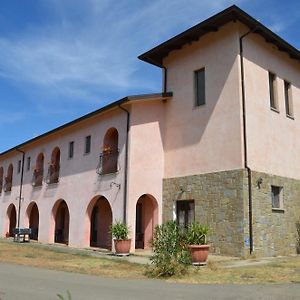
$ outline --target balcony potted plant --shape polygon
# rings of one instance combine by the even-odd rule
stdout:
[[[130,240],[128,236],[129,234],[129,229],[128,225],[123,222],[119,221],[115,221],[111,226],[111,234],[114,240],[114,243],[116,255],[125,256],[129,255],[131,243],[131,238]]]
[[[207,244],[207,236],[209,231],[209,227],[207,225],[203,225],[198,222],[192,222],[188,227],[186,233],[186,237],[187,247],[189,250],[191,254],[192,260],[192,264],[195,265],[205,265],[206,263],[209,251],[210,245]]]

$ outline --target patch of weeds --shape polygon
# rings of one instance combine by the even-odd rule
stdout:
[[[38,256],[32,253],[28,253],[24,255],[24,257],[29,258],[35,258]]]
[[[57,297],[62,300],[72,300],[72,298],[71,294],[69,290],[67,290],[67,298],[66,298],[62,295],[61,294],[57,294]]]

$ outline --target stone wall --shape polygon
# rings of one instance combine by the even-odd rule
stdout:
[[[210,226],[211,230],[209,240],[212,246],[212,252],[225,255],[242,256],[248,251],[244,241],[248,239],[248,220],[247,222],[248,212],[244,208],[247,203],[247,197],[245,197],[245,190],[247,195],[247,187],[246,172],[243,170],[228,171],[175,178],[164,179],[163,188],[163,222],[172,219],[177,200],[195,200],[195,220]]]
[[[163,222],[174,218],[177,200],[195,200],[195,220],[210,226],[211,230],[209,240],[212,246],[212,253],[244,257],[249,255],[249,223],[248,182],[246,170],[233,170],[220,172],[164,179],[163,188]],[[297,246],[296,239],[296,222],[300,220],[300,181],[293,179],[252,171],[252,200],[253,248],[255,256],[270,256],[295,254]],[[272,209],[271,185],[282,187],[283,209]],[[261,179],[262,183],[258,184]]]
[[[253,199],[253,226],[254,248],[254,253],[258,256],[271,256],[295,254],[297,245],[296,240],[296,222],[300,220],[300,180],[291,179],[258,172],[252,172],[253,188],[252,187]],[[271,187],[272,185],[282,187],[282,193],[283,204],[282,209],[272,209]],[[261,185],[257,184],[259,179],[263,180]]]

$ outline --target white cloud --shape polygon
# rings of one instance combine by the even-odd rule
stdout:
[[[38,28],[33,27],[25,28],[19,35],[0,37],[0,76],[29,86],[28,90],[35,89],[41,92],[41,97],[58,96],[63,99],[81,99],[85,96],[87,100],[99,99],[104,90],[123,91],[136,88],[153,89],[151,79],[147,79],[137,72],[139,67],[136,56],[161,41],[200,21],[219,10],[235,2],[230,0],[212,1],[207,0],[165,1],[164,0],[119,2],[104,0],[89,0],[83,1],[75,0],[57,1],[49,0],[45,2],[59,20],[46,26]]]

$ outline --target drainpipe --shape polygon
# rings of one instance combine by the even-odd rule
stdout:
[[[247,143],[246,117],[246,109],[245,104],[246,100],[245,91],[245,83],[244,68],[243,45],[243,39],[250,34],[255,32],[257,28],[256,26],[255,28],[254,28],[250,30],[239,38],[240,61],[241,69],[241,83],[242,97],[243,127],[243,134],[244,161],[244,166],[247,171],[248,183],[248,194],[249,216],[249,234],[250,254],[254,253],[253,252],[253,227],[252,220],[253,222],[252,201],[252,182],[251,169],[248,164]]]
[[[21,204],[22,192],[23,184],[24,170],[25,154],[25,152],[17,148],[16,147],[16,151],[22,153],[22,157],[21,174],[20,187],[19,194],[18,211],[17,228],[21,227],[20,226],[20,216]]]
[[[128,145],[129,137],[130,119],[130,112],[126,109],[121,106],[121,104],[118,104],[119,108],[125,112],[126,112],[127,116],[126,133],[126,137],[125,156],[125,169],[124,188],[124,197],[123,216],[123,221],[126,225],[127,221],[126,223],[127,202],[127,193],[128,187],[127,189],[128,183]]]

